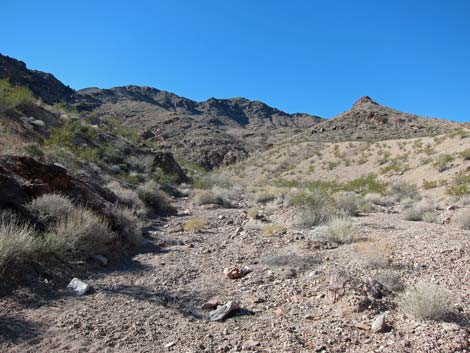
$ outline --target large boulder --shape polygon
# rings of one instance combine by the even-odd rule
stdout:
[[[33,199],[44,194],[56,192],[67,196],[75,202],[86,206],[109,218],[112,205],[117,202],[117,198],[113,193],[90,181],[77,178],[69,174],[65,168],[58,165],[41,163],[34,159],[29,157],[7,156],[0,156],[0,209],[12,209],[24,215],[28,216],[28,212],[25,208],[24,205]]]
[[[154,159],[153,166],[162,170],[165,174],[177,176],[177,182],[187,182],[188,178],[183,170],[180,166],[176,161],[173,156],[170,152],[156,152]]]

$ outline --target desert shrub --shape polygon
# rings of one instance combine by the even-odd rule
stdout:
[[[429,283],[421,282],[407,289],[399,298],[398,303],[398,307],[403,314],[414,316],[416,318],[422,320],[439,320],[444,319],[448,316],[453,313],[453,305],[454,301],[453,297],[449,291],[435,284]]]
[[[32,213],[36,215],[39,221],[44,225],[49,226],[58,222],[60,218],[65,217],[73,211],[75,207],[69,198],[60,194],[54,193],[43,195],[35,199],[26,206]]]
[[[25,144],[23,147],[24,152],[29,156],[38,159],[43,159],[45,155],[45,153],[42,149],[39,144],[35,143],[28,143],[30,144]]]
[[[415,184],[411,184],[406,182],[397,182],[390,186],[389,195],[390,193],[391,197],[397,201],[400,201],[406,198],[415,199],[419,198],[418,188]]]
[[[112,210],[112,219],[113,227],[123,239],[125,242],[135,246],[143,245],[145,241],[142,230],[144,224],[140,218],[135,214],[133,210],[126,207],[114,207]]]
[[[144,209],[145,205],[138,195],[137,192],[131,189],[123,187],[120,183],[116,181],[111,181],[106,187],[111,191],[118,197],[122,204],[135,209]]]
[[[195,218],[190,220],[183,224],[183,228],[185,231],[192,232],[199,232],[204,229],[207,225],[209,220],[200,218]]]
[[[435,168],[440,172],[447,170],[451,167],[451,163],[454,161],[454,157],[452,155],[448,154],[440,154],[434,162],[433,165],[434,169]]]
[[[451,196],[462,197],[470,194],[470,173],[464,170],[463,170],[458,173],[457,174],[449,187],[447,188],[446,193]]]
[[[370,193],[365,195],[364,200],[366,202],[371,203],[374,205],[382,206],[384,207],[388,207],[393,205],[395,201],[390,197],[385,197],[380,194],[376,193]]]
[[[382,241],[367,241],[355,244],[354,250],[359,260],[368,266],[375,267],[387,267],[391,262],[391,251],[390,246],[386,243]]]
[[[258,208],[250,208],[247,213],[248,217],[253,219],[257,217],[259,211]]]
[[[350,191],[359,194],[374,193],[385,194],[387,188],[387,184],[378,180],[376,174],[369,174],[347,182],[341,185],[338,189],[345,191]]]
[[[336,209],[340,211],[341,213],[346,214],[350,216],[357,216],[359,212],[359,206],[361,202],[361,198],[357,195],[352,193],[345,193],[336,196],[334,201]]]
[[[50,228],[44,237],[42,246],[45,253],[55,253],[62,254],[69,251],[83,251],[87,253],[91,253],[105,250],[106,246],[114,239],[114,235],[110,228],[108,223],[101,217],[93,213],[92,211],[85,208],[78,207],[71,210],[65,215],[60,217],[55,225]]]
[[[215,187],[210,190],[203,190],[196,192],[194,198],[194,202],[198,205],[210,205],[208,204],[218,205],[227,208],[233,207],[233,204],[231,200],[231,196],[229,192],[225,190]]]
[[[460,152],[459,155],[459,156],[465,160],[470,160],[470,149],[465,149],[465,150]]]
[[[206,175],[202,177],[197,178],[194,182],[194,188],[201,189],[210,189],[215,186],[221,188],[229,188],[233,186],[233,184],[229,177],[222,173],[212,173]]]
[[[265,204],[269,202],[273,201],[276,199],[276,195],[272,192],[268,191],[260,191],[256,193],[255,197],[255,201],[258,203]]]
[[[347,216],[334,216],[320,230],[319,234],[322,239],[342,244],[352,243],[358,239],[351,218]]]
[[[157,183],[154,181],[149,181],[137,188],[137,194],[139,198],[145,205],[148,209],[157,214],[162,213],[166,213],[173,212],[174,210],[169,201],[167,196],[159,189]]]
[[[26,223],[20,221],[17,217],[0,214],[0,273],[9,266],[17,263],[21,263],[37,251],[38,244],[37,237],[33,228],[33,227]]]
[[[439,186],[439,182],[436,180],[432,181],[428,181],[424,179],[423,180],[423,187],[425,190],[434,189],[432,188],[437,188]]]
[[[457,213],[454,218],[454,223],[459,227],[463,229],[469,230],[470,228],[470,209],[464,209]]]
[[[334,201],[327,191],[321,188],[311,188],[310,190],[306,189],[300,190],[292,190],[287,196],[287,201],[290,206],[294,206],[296,208],[295,225],[302,228],[309,228],[325,222],[337,212],[334,206]]]
[[[7,79],[2,79],[0,82],[0,112],[4,112],[8,110],[17,108],[21,106],[30,104],[34,101],[34,97],[31,92],[31,91],[24,87],[12,85]]]
[[[402,280],[402,275],[399,273],[394,271],[388,270],[384,270],[386,271],[380,272],[376,275],[374,279],[376,280],[388,289],[389,291],[394,292],[399,292],[403,290],[404,286]]]
[[[286,228],[283,226],[279,224],[274,224],[270,225],[266,225],[264,228],[263,226],[263,234],[269,236],[273,236],[280,235],[286,232]]]
[[[430,219],[429,213],[431,213],[432,215],[433,208],[434,210],[433,206],[426,202],[421,202],[405,210],[404,214],[404,218],[409,221],[423,221],[426,219]]]

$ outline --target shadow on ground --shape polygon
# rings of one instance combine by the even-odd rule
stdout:
[[[22,319],[14,318],[6,316],[0,316],[0,343],[18,343],[22,341],[30,340],[39,336],[41,332],[36,324],[27,321]]]

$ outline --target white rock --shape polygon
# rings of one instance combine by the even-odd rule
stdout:
[[[68,284],[67,289],[68,289],[76,294],[76,295],[81,296],[86,294],[90,291],[91,287],[90,285],[84,282],[77,278],[73,278],[71,282]]]
[[[44,122],[44,121],[38,119],[38,120],[31,121],[30,124],[38,127],[43,127],[43,128],[47,125]]]
[[[374,320],[371,325],[371,329],[372,331],[377,333],[380,332],[384,332],[386,327],[385,314],[382,314],[377,317]]]

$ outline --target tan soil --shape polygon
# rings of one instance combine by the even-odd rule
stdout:
[[[238,352],[249,348],[261,352],[469,352],[470,254],[470,232],[458,229],[453,226],[404,221],[399,214],[376,213],[353,219],[361,235],[386,242],[392,250],[392,264],[386,269],[367,267],[354,251],[355,244],[341,246],[335,249],[315,249],[308,234],[289,228],[286,234],[269,237],[257,232],[236,231],[246,220],[244,212],[250,204],[243,204],[237,209],[206,209],[193,206],[189,200],[182,200],[178,209],[190,208],[192,215],[174,216],[155,226],[156,231],[149,245],[129,261],[111,265],[106,270],[84,279],[95,288],[95,292],[80,298],[67,296],[65,291],[52,300],[41,300],[24,289],[18,290],[16,295],[0,298],[0,352]],[[420,322],[399,313],[393,304],[393,295],[371,302],[365,308],[360,305],[367,298],[360,286],[354,286],[384,271],[397,271],[405,284],[423,280],[438,283],[450,289],[457,299],[459,312],[453,322]],[[240,301],[242,310],[222,322],[208,322],[208,312],[201,309],[201,305],[215,295],[223,302],[234,300]],[[194,234],[182,231],[182,223],[195,217],[208,219],[209,223],[205,231]],[[392,326],[388,333],[372,333],[370,326],[375,316],[388,309],[387,322]],[[247,265],[254,271],[241,279],[233,280],[224,277],[223,268]],[[350,284],[334,304],[332,288],[348,278]],[[277,258],[277,265],[262,260],[271,255],[287,257]],[[281,222],[282,217],[275,214],[271,219]]]

